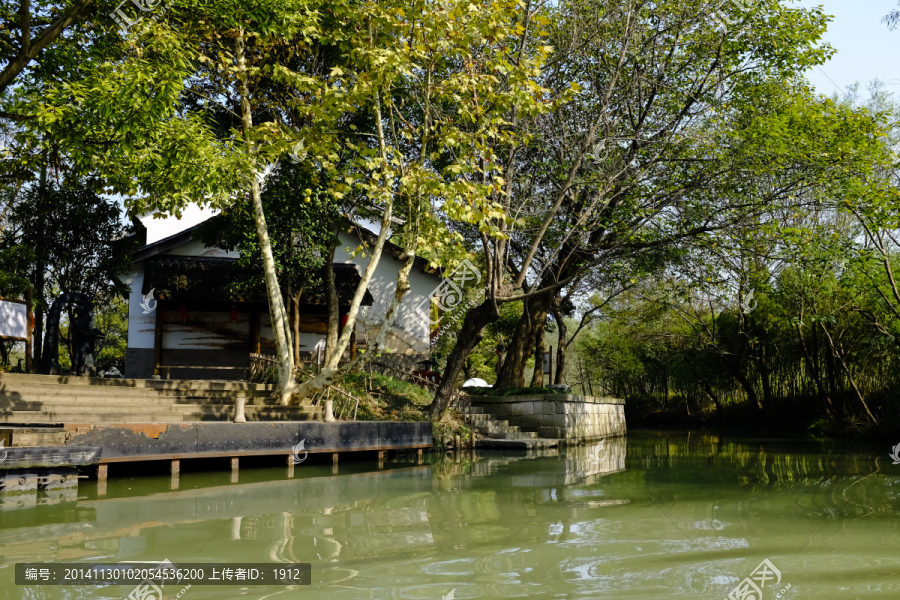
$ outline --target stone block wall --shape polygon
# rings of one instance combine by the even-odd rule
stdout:
[[[497,418],[521,427],[523,431],[535,431],[542,438],[564,439],[576,442],[626,435],[626,426],[624,412],[624,399],[584,396],[570,394],[560,395],[533,395],[494,397],[470,397],[471,405],[484,408],[486,412]]]

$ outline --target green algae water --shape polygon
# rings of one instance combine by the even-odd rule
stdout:
[[[556,598],[565,599],[622,598],[797,599],[900,599],[900,465],[893,465],[887,446],[639,431],[598,445],[525,454],[484,452],[426,456],[422,465],[414,455],[390,456],[381,470],[375,462],[345,462],[337,473],[313,455],[288,478],[286,469],[270,465],[241,470],[236,483],[229,472],[183,472],[176,481],[167,475],[129,475],[127,468],[113,469],[104,490],[96,481],[82,480],[77,496],[37,498],[37,505],[5,501],[0,512],[0,599],[159,598],[130,586],[16,586],[13,565],[26,562],[79,562],[170,561],[174,563],[311,563],[312,585],[163,586],[164,599],[381,599]]]

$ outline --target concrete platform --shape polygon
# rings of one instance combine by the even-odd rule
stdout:
[[[430,422],[386,422],[340,421],[335,422],[298,421],[294,422],[251,422],[239,424],[222,422],[100,424],[66,425],[66,446],[47,448],[8,448],[6,460],[0,462],[0,470],[34,465],[79,466],[125,462],[223,457],[291,455],[295,446],[304,439],[304,450],[309,453],[336,453],[362,451],[423,449],[432,447],[432,426]]]

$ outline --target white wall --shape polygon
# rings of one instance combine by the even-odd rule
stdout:
[[[156,311],[145,316],[141,303],[143,301],[142,290],[144,278],[144,261],[133,266],[132,271],[119,279],[130,287],[129,304],[129,314],[128,347],[137,348],[154,348]],[[239,258],[239,252],[226,252],[217,248],[207,248],[197,241],[192,241],[163,254],[167,255],[188,256],[220,257]],[[158,299],[158,295],[154,291],[154,299]]]
[[[430,351],[429,328],[422,324],[416,309],[422,302],[431,297],[441,282],[440,277],[423,273],[414,267],[409,275],[410,288],[400,305],[394,328],[388,338],[388,347],[393,351],[399,353],[426,353]],[[396,277],[403,263],[385,252],[380,259],[368,288],[374,299],[374,305],[369,308],[367,321],[369,328],[369,336],[377,335],[378,326],[392,301],[396,286]],[[361,275],[369,263],[369,257],[359,255],[351,259],[351,253],[362,243],[357,235],[341,231],[341,244],[335,251],[335,263],[355,263]]]
[[[431,297],[441,281],[439,277],[423,273],[414,267],[410,274],[410,288],[400,306],[394,328],[388,337],[387,344],[391,351],[398,353],[426,353],[430,351],[429,328],[422,324],[416,309],[422,302]],[[144,263],[139,263],[121,280],[130,286],[128,346],[132,348],[154,348],[155,312],[145,316],[141,306],[144,275]],[[369,337],[377,335],[378,327],[392,300],[396,285],[396,276],[403,263],[385,252],[381,258],[368,288],[374,299],[373,307],[366,308]],[[341,232],[341,244],[335,251],[335,262],[355,264],[361,276],[369,262],[368,256],[351,258],[351,254],[361,242],[355,234]],[[226,257],[238,258],[238,253],[228,253],[216,248],[206,248],[199,242],[193,241],[166,252],[170,255]],[[300,351],[309,352],[323,336],[319,334],[300,333]],[[261,337],[265,339],[273,339],[268,314],[262,314]],[[172,235],[197,223],[192,223],[168,233],[164,236],[151,240],[148,226],[148,243]],[[361,342],[364,338],[360,323],[358,337]],[[176,343],[176,347],[184,347],[184,340]],[[168,347],[176,341],[173,337],[169,343]],[[187,221],[183,219],[179,224],[184,225]]]
[[[129,306],[128,347],[133,348],[154,348],[155,326],[155,311],[148,315],[144,315],[141,303],[143,299],[141,291],[144,278],[144,262],[133,265],[132,271],[119,279],[130,287]]]

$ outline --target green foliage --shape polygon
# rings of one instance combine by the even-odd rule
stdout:
[[[121,210],[115,202],[100,197],[85,186],[57,187],[50,185],[42,192],[39,186],[30,187],[11,211],[9,230],[3,239],[3,245],[20,245],[30,249],[29,277],[36,293],[35,301],[50,304],[53,299],[44,297],[50,290],[83,292],[98,301],[123,292],[128,288],[116,278],[130,267],[130,253],[137,247],[138,239],[129,236],[133,230],[121,222]],[[43,290],[39,284],[43,280]]]
[[[8,298],[19,299],[23,298],[26,290],[32,289],[31,281],[27,278],[29,267],[34,263],[35,251],[29,246],[16,244],[6,248],[0,249],[0,295]]]
[[[128,302],[120,296],[113,296],[109,302],[105,302],[96,307],[95,320],[97,328],[107,336],[95,343],[95,366],[104,372],[114,368],[123,374],[125,369],[125,358],[128,334]]]
[[[272,243],[278,279],[284,293],[291,289],[293,296],[302,290],[322,284],[318,272],[325,264],[329,248],[336,244],[335,228],[340,224],[341,215],[318,183],[318,176],[307,167],[283,162],[277,171],[267,182],[267,186],[262,198],[268,232]],[[261,253],[251,204],[246,198],[236,202],[220,215],[200,225],[196,231],[195,238],[206,245],[240,253],[235,278],[231,283],[231,293],[236,297],[246,297],[264,289]]]
[[[338,387],[356,397],[361,399],[357,420],[421,421],[425,420],[424,409],[431,402],[431,395],[425,390],[413,384],[384,375],[361,372],[347,376]],[[341,406],[349,401],[345,398],[340,399]],[[333,396],[337,405],[339,397]],[[354,406],[349,406],[347,410],[352,410]]]

